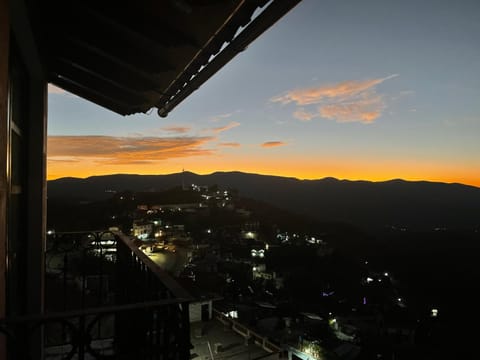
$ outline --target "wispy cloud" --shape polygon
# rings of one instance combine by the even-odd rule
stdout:
[[[77,158],[69,157],[56,157],[54,158],[49,158],[48,162],[49,161],[51,162],[62,163],[77,163],[81,161]]]
[[[372,94],[364,94],[365,96],[358,97],[349,101],[345,101],[337,103],[323,105],[319,107],[320,116],[328,119],[332,119],[338,122],[354,122],[356,121],[364,123],[373,123],[380,115],[385,106],[381,96],[375,96]]]
[[[217,122],[221,120],[223,120],[229,118],[234,114],[232,113],[226,113],[222,114],[216,115],[210,118],[210,121],[213,122]]]
[[[317,114],[310,112],[306,111],[302,108],[298,108],[293,114],[294,117],[299,120],[304,121],[309,121],[318,116]]]
[[[224,126],[208,129],[205,131],[211,131],[215,133],[216,134],[227,131],[233,128],[240,126],[240,123],[238,122],[230,122],[230,123]]]
[[[381,115],[382,111],[386,106],[382,96],[377,94],[375,87],[385,81],[398,76],[398,74],[394,74],[386,77],[359,81],[354,80],[302,89],[296,89],[271,99],[271,102],[285,104],[293,103],[299,106],[320,105],[316,112],[307,111],[302,107],[298,108],[292,115],[299,120],[306,121],[310,120],[316,117],[321,117],[335,120],[339,122],[357,122],[370,123],[374,121]]]
[[[169,127],[163,127],[162,130],[173,133],[181,134],[186,133],[191,130],[191,127],[183,126],[171,126]]]
[[[121,137],[99,136],[48,136],[48,151],[49,161],[56,161],[64,159],[88,159],[110,164],[136,164],[152,162],[174,158],[213,154],[214,150],[204,148],[203,145],[215,139],[212,137]]]
[[[298,89],[290,91],[283,95],[275,97],[270,100],[273,102],[279,102],[285,104],[292,102],[294,102],[298,105],[316,104],[326,99],[341,99],[350,98],[361,93],[362,93],[387,80],[398,76],[398,74],[394,74],[383,78],[360,81],[347,81],[323,86],[304,89]]]
[[[282,141],[269,141],[261,144],[260,146],[264,148],[269,148],[282,146],[287,145],[287,143]]]
[[[221,146],[226,147],[240,147],[241,145],[240,143],[236,142],[223,142],[218,144]]]

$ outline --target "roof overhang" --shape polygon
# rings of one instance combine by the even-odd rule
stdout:
[[[126,2],[107,0],[84,0],[80,1],[48,0],[41,3],[33,22],[49,81],[57,86],[106,108],[123,115],[146,112],[155,107],[163,118],[175,107],[298,3],[302,0],[138,0],[134,2]]]

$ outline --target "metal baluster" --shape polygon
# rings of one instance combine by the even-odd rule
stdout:
[[[82,267],[81,265],[82,271],[82,280],[81,299],[81,309],[84,309],[85,307],[85,300],[86,280],[86,249],[82,249]]]

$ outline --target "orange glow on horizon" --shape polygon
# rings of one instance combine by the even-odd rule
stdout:
[[[85,178],[90,176],[116,174],[160,175],[180,172],[184,169],[201,175],[205,175],[218,171],[237,171],[267,175],[290,177],[309,180],[331,177],[348,180],[385,181],[393,179],[401,179],[413,181],[428,181],[450,183],[460,183],[480,187],[480,179],[470,166],[448,166],[444,164],[400,163],[389,164],[378,161],[352,161],[312,159],[284,159],[259,156],[254,160],[245,156],[231,156],[227,157],[219,156],[199,156],[184,158],[168,159],[146,164],[100,164],[93,159],[48,161],[48,181],[64,177],[72,177]]]

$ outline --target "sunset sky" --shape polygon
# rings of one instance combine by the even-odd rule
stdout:
[[[202,174],[234,170],[311,179],[331,176],[342,179],[384,180],[396,178],[465,183],[480,187],[480,0],[443,1],[343,0],[303,0],[300,4],[176,108],[166,119],[159,118],[155,111],[145,114],[123,117],[54,87],[49,88],[48,179],[68,176],[81,177],[114,173],[165,174],[186,170]]]

